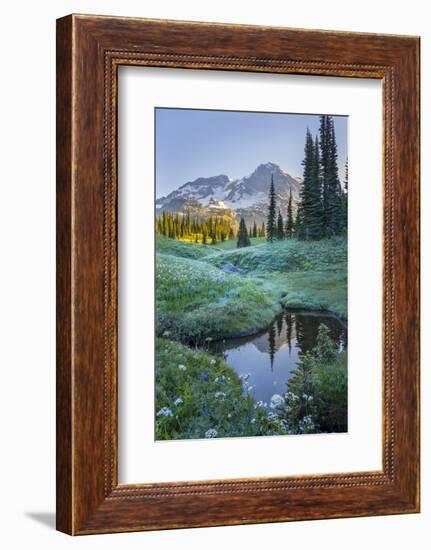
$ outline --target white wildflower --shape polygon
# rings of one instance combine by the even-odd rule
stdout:
[[[173,415],[172,410],[167,407],[164,407],[158,411],[156,415],[157,417],[161,416],[172,417]]]
[[[278,394],[275,394],[271,397],[270,402],[270,407],[271,409],[275,409],[284,405],[285,402],[283,397],[282,396]]]
[[[218,398],[222,398],[226,397],[226,394],[225,393],[221,391],[217,391],[215,394],[215,397]]]
[[[178,369],[183,371],[187,370],[187,367],[185,365],[181,364],[179,364],[178,367]]]
[[[218,433],[216,429],[210,428],[205,433],[205,438],[213,438],[217,437]]]
[[[256,403],[255,403],[254,407],[255,409],[260,408],[265,408],[266,404],[262,401],[260,400]]]
[[[214,366],[216,364],[216,360],[215,359],[211,359],[210,364],[210,365]]]
[[[175,406],[179,406],[180,405],[184,402],[182,398],[180,397],[179,397],[175,399],[174,404]]]
[[[224,382],[226,379],[227,378],[223,375],[216,377],[215,382],[217,383]]]

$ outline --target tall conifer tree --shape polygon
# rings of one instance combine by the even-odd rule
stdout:
[[[273,173],[271,176],[271,181],[269,193],[269,202],[267,219],[266,234],[268,242],[272,243],[276,236],[276,199]]]
[[[304,151],[304,159],[302,163],[304,168],[302,185],[300,193],[300,201],[297,214],[297,219],[298,233],[299,238],[307,240],[313,238],[314,226],[313,213],[315,205],[314,204],[314,183],[313,179],[315,172],[315,147],[313,139],[309,129],[307,129],[306,136],[306,141]]]
[[[237,248],[240,248],[250,246],[250,241],[246,226],[244,219],[244,218],[241,217],[238,234],[237,243]]]
[[[292,238],[293,234],[294,227],[293,210],[292,195],[292,191],[290,190],[288,205],[287,210],[287,219],[286,223],[285,234],[286,238]]]
[[[276,235],[278,240],[280,240],[284,239],[284,225],[282,216],[280,210],[278,211],[277,224],[277,231]]]

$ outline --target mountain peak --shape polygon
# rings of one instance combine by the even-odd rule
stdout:
[[[262,171],[273,172],[282,172],[282,171],[279,165],[275,163],[271,162],[266,162],[268,163],[262,163],[258,165],[254,172]]]
[[[267,206],[270,183],[273,175],[276,195],[280,208],[285,210],[291,191],[295,202],[299,199],[300,182],[281,169],[279,165],[273,162],[266,162],[258,165],[251,174],[235,180],[231,180],[224,174],[211,177],[201,177],[182,185],[165,197],[161,197],[156,200],[156,207],[159,211],[164,210],[184,212],[188,207],[197,212],[203,212],[218,209],[226,209],[234,211],[238,219],[242,216],[253,218],[259,221],[264,218]]]

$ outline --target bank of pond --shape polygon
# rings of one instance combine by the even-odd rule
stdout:
[[[343,320],[332,314],[313,311],[283,309],[265,329],[250,336],[213,341],[209,338],[198,346],[187,346],[169,338],[169,333],[156,340],[156,440],[254,436],[288,435],[341,432],[347,431],[347,325]]]

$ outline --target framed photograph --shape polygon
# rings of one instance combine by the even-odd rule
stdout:
[[[70,535],[419,512],[419,37],[75,15],[57,20],[57,528]]]

